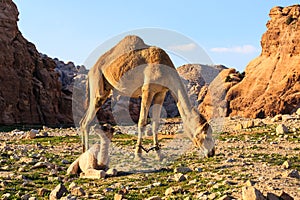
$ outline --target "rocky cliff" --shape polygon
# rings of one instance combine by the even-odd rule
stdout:
[[[261,41],[262,50],[261,55],[249,63],[245,71],[245,77],[241,82],[230,89],[227,97],[230,102],[231,115],[236,115],[255,118],[260,117],[273,116],[279,113],[291,113],[300,107],[300,5],[295,5],[286,7],[276,7],[272,8],[269,15],[271,19],[267,23],[267,30],[263,35]]]
[[[231,88],[238,83],[243,79],[243,74],[241,74],[234,69],[223,69],[210,84],[203,87],[201,89],[198,96],[198,100],[200,104],[198,108],[201,114],[202,114],[208,119],[220,117],[224,117],[228,116],[229,112],[230,112],[228,99],[227,99],[226,95],[229,89]]]
[[[49,125],[68,124],[72,123],[72,118],[71,99],[70,95],[61,91],[62,86],[59,80],[59,75],[55,70],[56,65],[54,61],[46,56],[40,54],[32,43],[28,42],[22,35],[17,26],[18,16],[18,11],[16,5],[10,0],[1,0],[0,3],[0,87],[0,124],[45,124]]]

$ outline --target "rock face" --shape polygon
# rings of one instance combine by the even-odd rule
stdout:
[[[213,80],[209,86],[204,86],[201,90],[198,97],[198,102],[199,100],[200,104],[198,108],[200,112],[201,113],[208,119],[219,117],[223,117],[227,116],[230,111],[228,105],[228,100],[226,96],[226,94],[230,88],[231,88],[238,83],[243,79],[243,75],[239,73],[234,69],[224,69],[224,70],[220,72],[218,76]]]
[[[17,26],[18,16],[18,11],[16,5],[10,0],[2,0],[0,3],[0,37],[1,41],[0,46],[0,110],[0,124],[45,124],[49,125],[66,124],[72,123],[72,118],[71,99],[69,95],[61,91],[62,86],[58,79],[58,73],[54,70],[56,66],[55,62],[46,56],[40,54],[32,43],[28,42],[22,35]]]
[[[245,77],[241,82],[230,89],[227,97],[230,102],[231,115],[236,115],[255,118],[258,117],[274,116],[279,113],[286,114],[290,114],[296,111],[300,106],[300,28],[300,5],[285,7],[276,7],[272,8],[269,15],[271,19],[267,23],[268,30],[263,35],[261,41],[262,50],[261,55],[249,63],[245,71]]]
[[[199,104],[198,97],[200,91],[203,86],[208,85],[210,84],[223,69],[226,69],[226,67],[221,65],[216,65],[212,66],[196,64],[186,64],[188,65],[184,65],[177,68],[177,71],[185,84],[188,93],[191,101],[196,107]]]

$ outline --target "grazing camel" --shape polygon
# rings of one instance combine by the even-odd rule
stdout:
[[[87,109],[85,114],[80,122],[80,127],[82,132],[83,152],[88,149],[88,141],[89,125],[95,117],[96,113],[105,102],[112,90],[114,90],[123,95],[135,98],[141,97],[141,106],[140,115],[138,123],[138,137],[135,149],[135,158],[141,158],[142,150],[146,150],[142,146],[142,137],[147,121],[148,112],[152,102],[157,105],[153,107],[152,126],[154,147],[152,149],[156,150],[158,157],[160,157],[160,151],[157,136],[159,126],[161,109],[167,92],[170,90],[176,102],[183,121],[185,131],[192,140],[196,147],[201,147],[207,156],[213,156],[214,152],[214,142],[211,128],[204,117],[193,108],[190,102],[184,86],[172,62],[166,52],[160,48],[148,46],[144,44],[143,40],[136,36],[127,36],[122,41],[109,51],[99,58],[95,65],[91,69],[88,74],[87,83]]]

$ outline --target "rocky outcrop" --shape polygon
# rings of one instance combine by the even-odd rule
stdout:
[[[300,106],[300,28],[300,5],[285,7],[276,7],[272,8],[269,15],[271,19],[267,23],[268,30],[263,35],[261,41],[262,51],[261,55],[249,63],[245,71],[245,79],[228,91],[228,98],[230,102],[231,115],[236,115],[255,118],[259,117],[274,116],[280,113],[286,114],[295,112]]]
[[[240,74],[233,69],[223,70],[210,86],[203,87],[200,92],[198,99],[200,103],[199,110],[208,118],[229,116],[227,115],[255,118],[262,118],[268,116],[274,116],[277,114],[289,114],[295,112],[300,106],[300,36],[300,5],[296,5],[283,8],[278,6],[270,10],[270,19],[267,24],[268,31],[263,34],[261,41],[262,51],[261,55],[249,63],[244,73]]]
[[[0,107],[0,124],[45,124],[49,125],[68,124],[72,123],[72,112],[70,95],[61,91],[62,86],[60,82],[58,73],[54,70],[56,66],[55,62],[46,56],[40,54],[32,43],[28,42],[22,35],[17,26],[18,16],[18,11],[16,5],[10,0],[2,0],[0,3],[0,36],[1,40],[0,45]]]
[[[218,75],[211,83],[207,86],[202,87],[198,97],[198,102],[199,100],[200,104],[198,108],[200,112],[201,113],[208,119],[220,117],[225,117],[230,113],[229,106],[228,107],[229,102],[226,96],[228,90],[238,83],[243,79],[243,75],[238,72],[234,69],[223,69]]]
[[[191,101],[192,102],[194,106],[198,106],[199,103],[198,98],[199,93],[202,87],[205,86],[209,85],[215,78],[223,69],[226,69],[226,67],[222,65],[209,65],[191,64],[187,64],[177,68],[177,72],[181,77],[185,85]]]

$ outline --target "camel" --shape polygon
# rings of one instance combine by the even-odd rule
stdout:
[[[135,151],[135,158],[142,159],[142,150],[145,150],[142,145],[142,138],[147,122],[147,116],[152,102],[154,104],[152,114],[153,149],[156,151],[158,158],[160,158],[160,148],[157,137],[160,120],[160,113],[167,91],[171,92],[177,104],[183,123],[185,132],[192,140],[195,146],[202,148],[206,156],[214,156],[214,142],[211,128],[207,121],[191,104],[184,86],[171,60],[165,51],[157,47],[145,45],[142,39],[136,36],[127,36],[117,45],[98,59],[98,60],[88,73],[87,84],[87,110],[80,122],[80,129],[82,133],[83,153],[89,148],[88,140],[89,134],[89,126],[95,117],[98,110],[105,102],[112,90],[120,94],[134,98],[141,98],[141,105],[140,116],[138,122],[138,136]]]

